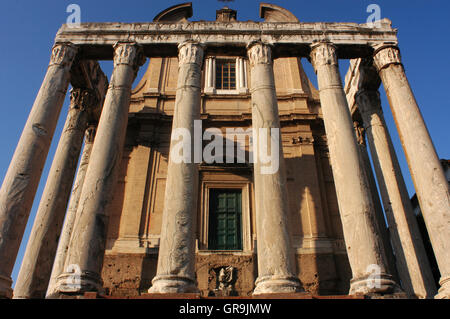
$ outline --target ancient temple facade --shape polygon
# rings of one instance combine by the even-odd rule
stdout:
[[[403,68],[396,33],[388,19],[376,25],[345,23],[302,23],[291,12],[272,4],[260,4],[262,22],[238,21],[236,11],[228,8],[216,11],[216,21],[190,21],[193,5],[186,3],[163,10],[151,23],[86,23],[75,29],[63,24],[56,37],[49,67],[5,178],[0,195],[0,296],[7,298],[52,298],[75,296],[94,291],[107,296],[131,297],[142,295],[191,293],[206,296],[252,296],[275,294],[398,296],[410,298],[450,298],[450,215],[448,183]],[[384,117],[378,92],[381,82],[385,88],[410,169],[441,276],[436,286]],[[70,108],[40,203],[17,281],[13,292],[11,274],[69,82],[72,86]],[[97,61],[113,59],[115,68],[108,82]],[[302,67],[311,62],[317,75],[318,88],[313,85]],[[345,80],[340,77],[338,59],[352,59]],[[137,72],[148,58],[149,64],[142,79],[134,84]]]

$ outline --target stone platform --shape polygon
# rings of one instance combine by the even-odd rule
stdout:
[[[368,299],[371,298],[363,295],[332,295],[324,296],[314,295],[306,293],[264,294],[259,295],[255,296],[243,296],[221,297],[202,296],[199,294],[194,293],[178,294],[151,294],[147,293],[139,296],[128,297],[112,296],[98,294],[97,292],[86,292],[82,298],[85,299],[184,299],[188,300],[223,299],[233,300],[246,299]]]

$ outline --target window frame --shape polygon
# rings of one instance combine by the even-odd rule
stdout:
[[[247,75],[247,60],[242,57],[218,56],[209,56],[205,58],[204,69],[204,83],[203,92],[206,94],[231,95],[248,94]],[[235,69],[235,89],[217,89],[216,80],[216,68],[218,60],[225,60],[234,61]]]
[[[237,90],[237,71],[238,73],[236,59],[218,58],[220,59],[216,59],[215,68],[215,76],[216,80],[215,83],[215,87],[217,91],[223,91],[221,90],[232,91]],[[234,68],[234,77],[232,77],[232,71]],[[220,74],[218,71],[221,69]],[[219,89],[219,84],[221,85]],[[227,85],[224,84],[227,83]]]
[[[242,228],[242,189],[236,188],[209,188],[209,223],[208,228],[215,224],[216,230],[208,229],[208,249],[211,250],[242,251],[243,249],[242,239],[243,235]],[[236,202],[235,203],[235,209],[233,213],[236,223],[234,231],[231,232],[232,235],[236,237],[234,244],[235,248],[228,248],[231,246],[231,242],[228,242],[228,235],[230,235],[228,222],[228,218],[231,214],[229,212],[225,212],[227,219],[227,223],[225,227],[226,235],[225,244],[226,248],[217,248],[221,245],[217,241],[217,232],[212,237],[212,231],[218,232],[220,227],[218,218],[216,218],[216,223],[213,223],[212,214],[211,208],[213,204],[212,202],[213,198],[210,193],[215,193],[217,197],[216,200],[220,201],[219,195],[225,195],[225,201],[228,209],[228,201],[231,197],[230,194],[234,194]],[[218,247],[212,247],[213,243]],[[216,215],[220,212],[216,211]]]
[[[200,193],[201,201],[199,227],[199,236],[197,246],[198,251],[217,253],[248,253],[253,251],[254,247],[253,239],[251,233],[250,197],[251,191],[251,183],[246,181],[228,181],[224,182],[220,181],[202,181],[201,195]],[[242,249],[238,250],[223,250],[209,249],[208,245],[209,235],[209,228],[210,190],[212,189],[232,189],[241,190],[241,238],[242,242],[241,243]]]

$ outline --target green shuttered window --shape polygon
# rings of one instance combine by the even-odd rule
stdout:
[[[213,250],[242,250],[242,234],[241,230],[242,208],[242,191],[234,189],[210,189],[209,216],[209,224],[208,249]]]

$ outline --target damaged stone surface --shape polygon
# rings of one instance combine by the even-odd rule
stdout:
[[[196,281],[194,276],[195,272],[194,258],[195,248],[194,222],[197,205],[198,171],[197,164],[190,158],[177,164],[171,156],[168,162],[168,172],[166,186],[163,217],[159,252],[157,276],[153,279],[150,293],[190,293],[198,291]],[[201,69],[203,62],[203,50],[197,42],[187,42],[180,45],[179,50],[179,71],[174,113],[172,132],[178,129],[185,129],[189,134],[190,139],[194,136],[194,121],[200,119]],[[172,148],[176,140],[171,140],[171,148]],[[194,141],[190,140],[190,145],[194,146]]]
[[[10,277],[23,235],[34,198],[56,126],[70,80],[70,70],[78,49],[72,45],[57,44],[53,48],[49,66],[43,82],[33,106],[3,182],[0,194],[0,296],[7,297],[12,297],[11,282]]]
[[[380,276],[384,276],[383,283],[379,289],[394,291],[400,288],[389,273],[386,256],[382,241],[378,233],[375,221],[375,212],[366,175],[360,159],[358,148],[349,109],[339,74],[336,48],[332,43],[317,43],[312,49],[311,56],[313,65],[317,74],[325,127],[329,140],[330,156],[333,168],[333,172],[346,245],[353,276],[350,289],[350,294],[376,292],[378,288],[367,283],[372,273],[370,269],[372,265],[378,268]]]
[[[366,133],[376,135],[383,124],[376,121],[367,126],[367,113],[352,119],[360,110],[346,103],[346,96],[364,106],[378,102],[373,94],[364,94],[354,85],[344,92],[337,65],[340,58],[373,58],[393,109],[442,276],[438,298],[449,298],[448,239],[448,186],[400,61],[395,30],[386,18],[377,29],[366,24],[344,23],[302,23],[290,12],[276,5],[260,4],[260,14],[265,22],[237,21],[237,12],[227,8],[217,11],[217,21],[189,21],[193,5],[186,3],[169,8],[157,15],[152,23],[86,23],[77,28],[62,27],[58,33],[49,68],[0,191],[0,297],[11,298],[11,272],[68,83],[90,92],[105,82],[96,60],[114,59],[114,69],[105,101],[87,112],[89,120],[74,121],[81,109],[70,111],[68,136],[74,133],[78,142],[66,142],[66,133],[60,141],[67,148],[57,154],[41,205],[30,242],[16,288],[18,298],[42,297],[49,277],[47,298],[76,298],[97,296],[157,298],[171,296],[267,296],[299,297],[298,291],[322,295],[358,294],[358,298],[397,298],[406,296],[399,288],[398,283],[410,296],[433,297],[432,288],[419,285],[422,278],[414,275],[415,265],[397,263],[401,281],[396,276],[380,220],[381,210],[377,205],[378,194],[370,174],[362,127],[351,120],[363,122]],[[203,128],[217,128],[224,135],[228,129],[272,128],[280,130],[278,150],[279,168],[268,174],[262,174],[260,163],[207,164],[175,163],[170,158],[171,130],[184,127],[193,135],[193,120],[202,120]],[[236,250],[218,251],[209,245],[210,227],[210,192],[214,189],[233,189],[241,195],[239,233],[242,245]],[[79,152],[82,128],[88,126],[88,134],[51,274],[49,266],[54,255],[74,170],[73,160]],[[216,89],[220,76],[217,68],[228,64],[234,70],[236,90]],[[315,88],[304,72],[302,58],[309,58],[318,74],[319,90]],[[131,86],[145,57],[151,57],[146,73],[133,91]],[[388,197],[396,194],[395,188],[381,187],[384,206],[389,208]],[[370,280],[374,265],[380,272],[381,287],[373,287]],[[391,170],[386,159],[380,155],[376,172]],[[405,237],[407,225],[388,211],[388,219],[394,219]],[[371,148],[383,149],[383,156],[390,152],[368,135]],[[411,273],[415,287],[411,290],[404,276]],[[245,144],[244,153],[248,159],[254,150]],[[372,75],[365,88],[373,91]],[[388,179],[393,186],[401,175]],[[74,155],[68,151],[69,145],[76,146]],[[392,211],[399,205],[391,201]],[[352,68],[349,78],[357,75]]]
[[[431,298],[437,293],[430,266],[418,226],[400,168],[396,154],[385,122],[378,90],[381,81],[373,65],[373,60],[353,60],[346,81],[346,88],[349,107],[360,114],[364,126],[374,162],[374,166],[378,181],[389,227],[390,236],[396,255],[396,265],[402,285],[409,296],[421,298]],[[365,152],[367,153],[366,146],[364,145]]]
[[[77,210],[77,214],[66,261],[66,265],[77,265],[81,271],[79,288],[66,286],[65,280],[72,275],[66,272],[59,276],[59,291],[65,293],[81,293],[92,290],[97,291],[103,290],[100,276],[103,260],[103,253],[105,249],[109,214],[106,206],[111,200],[117,179],[126,132],[128,117],[129,103],[131,95],[131,86],[135,78],[139,66],[143,64],[143,56],[140,47],[132,43],[118,43],[115,48],[114,70],[106,97],[105,102],[91,154],[90,161],[98,164],[88,166]]]

